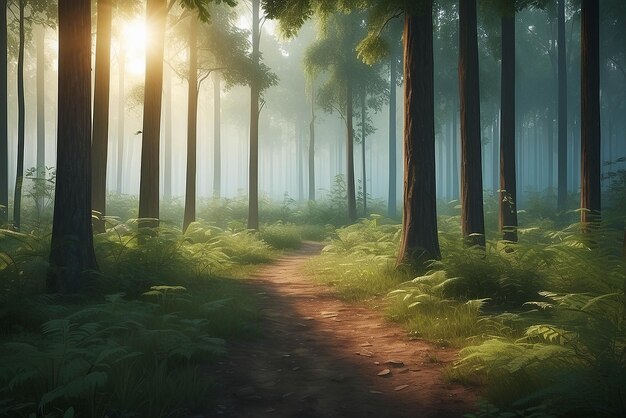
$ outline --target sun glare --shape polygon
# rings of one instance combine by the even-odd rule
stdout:
[[[132,20],[125,22],[123,28],[123,46],[126,51],[127,61],[126,63],[128,72],[134,75],[140,75],[144,73],[145,69],[145,56],[147,37],[146,23],[144,18],[136,18]]]

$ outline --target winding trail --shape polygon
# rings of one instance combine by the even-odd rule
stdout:
[[[456,351],[409,339],[405,331],[395,324],[387,322],[380,313],[358,304],[349,304],[336,298],[328,287],[315,284],[303,274],[304,263],[322,249],[318,243],[305,243],[299,250],[283,257],[273,264],[261,267],[257,273],[241,285],[259,294],[262,337],[252,341],[230,345],[228,356],[209,371],[217,383],[216,392],[217,405],[207,412],[207,416],[244,418],[251,417],[378,417],[459,417],[472,409],[477,395],[472,389],[446,383],[442,375],[443,369],[454,360]]]

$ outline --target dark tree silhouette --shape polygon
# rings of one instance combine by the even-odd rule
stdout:
[[[595,0],[583,0],[581,12],[581,146],[581,209],[581,222],[599,221],[601,206],[601,189],[600,180],[601,168],[600,85],[599,34],[599,3]]]
[[[97,268],[93,245],[91,213],[91,15],[91,0],[60,0],[58,5],[59,15],[58,104],[57,175],[54,209],[53,229],[51,241],[50,268],[46,288],[51,292],[72,293],[78,292],[86,286],[90,271]]]
[[[565,0],[558,0],[558,33],[557,37],[558,53],[558,122],[558,149],[557,153],[558,157],[557,194],[558,192],[557,205],[558,209],[562,211],[566,209],[567,199],[567,168],[568,160],[567,127],[567,78],[566,55],[565,26]]]
[[[2,0],[0,3],[0,48],[3,52],[0,55],[0,226],[5,226],[8,222],[8,102],[7,59],[8,51],[7,16],[7,0]]]
[[[92,145],[92,210],[96,212],[94,219],[94,231],[99,232],[105,232],[104,216],[106,212],[106,185],[108,150],[109,117],[110,81],[110,67],[112,20],[112,9],[111,0],[97,0],[97,22],[94,99]]]
[[[517,217],[516,155],[515,122],[515,11],[513,1],[511,0],[501,19],[502,41],[501,92],[500,157],[500,195],[499,204],[500,214],[499,218],[500,224],[500,230],[503,234],[503,239],[513,242],[517,242],[517,228],[518,224]]]
[[[461,121],[461,200],[462,206],[461,219],[463,235],[470,245],[485,246],[485,230],[484,226],[481,144],[479,78],[477,31],[477,19],[476,0],[459,0],[459,74]]]

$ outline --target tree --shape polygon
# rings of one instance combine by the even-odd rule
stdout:
[[[105,226],[104,217],[106,213],[106,188],[109,124],[110,73],[112,22],[112,7],[111,0],[97,0],[97,24],[95,70],[94,106],[93,111],[92,168],[92,209],[95,213],[94,222],[94,231],[99,232],[105,232]]]
[[[375,61],[384,57],[388,48],[379,35],[389,20],[398,14],[399,9],[405,14],[405,39],[413,39],[405,44],[404,50],[405,88],[405,121],[404,144],[405,149],[425,144],[423,151],[416,154],[405,153],[404,161],[405,171],[405,191],[403,212],[411,216],[403,218],[402,237],[402,246],[398,256],[399,263],[415,263],[422,257],[429,258],[438,258],[440,253],[437,233],[434,140],[434,125],[433,98],[428,94],[417,94],[432,91],[432,81],[425,75],[433,73],[432,62],[426,62],[432,55],[432,1],[427,0],[420,2],[391,1],[387,2],[371,1],[363,2],[362,6],[369,10],[368,35],[359,48],[361,56],[369,61]],[[330,5],[337,7],[355,7],[354,1],[347,0],[329,3],[323,0],[312,2],[265,0],[265,5],[269,16],[279,17],[283,31],[287,34],[293,34],[313,13],[324,14]],[[414,78],[416,85],[407,81],[410,76]],[[431,30],[424,30],[421,21],[428,26]],[[425,109],[426,114],[421,114],[415,109]],[[424,176],[408,174],[422,172]],[[420,46],[416,52],[411,46]],[[422,90],[414,93],[413,88]],[[422,55],[428,59],[422,61]]]
[[[190,16],[189,41],[188,106],[187,139],[187,162],[185,206],[183,226],[184,232],[190,224],[195,221],[196,205],[196,169],[197,161],[196,157],[197,151],[197,116],[198,94],[198,29],[199,23],[196,16]]]
[[[557,188],[557,204],[558,210],[563,211],[566,209],[567,199],[567,153],[568,149],[567,145],[567,117],[568,111],[567,106],[567,74],[566,53],[565,30],[565,0],[558,0],[558,34],[557,38],[558,52],[558,132],[558,165]]]
[[[0,48],[3,52],[0,55],[0,226],[5,226],[8,222],[8,108],[7,58],[8,52],[7,15],[7,0],[2,0],[0,3]]]
[[[259,123],[260,111],[259,102],[261,91],[258,80],[254,77],[250,83],[250,93],[251,97],[250,118],[249,171],[249,189],[248,196],[249,200],[248,221],[248,229],[258,230],[259,226],[258,173],[259,164],[258,160],[259,156]],[[251,0],[252,4],[252,62],[255,67],[259,67],[260,61],[260,0]]]
[[[158,226],[159,210],[159,142],[160,136],[163,72],[165,26],[167,11],[166,0],[147,0],[146,7],[146,19],[148,32],[146,54],[145,87],[142,138],[140,189],[139,204],[139,217],[142,221],[139,226],[152,227]]]
[[[327,81],[318,89],[317,98],[318,102],[326,112],[338,112],[346,124],[346,175],[348,222],[353,223],[357,220],[354,160],[354,143],[355,139],[354,122],[354,105],[359,96],[355,91],[361,90],[361,86],[365,86],[365,81],[362,77],[366,71],[365,66],[358,58],[355,51],[359,40],[364,34],[361,30],[360,24],[364,18],[355,12],[346,12],[327,16],[320,21],[320,30],[318,38],[309,48],[305,57],[305,66],[310,75],[314,77],[324,71],[328,73]]]
[[[24,85],[24,60],[25,38],[25,14],[26,0],[19,0],[18,4],[19,14],[19,42],[17,72],[18,119],[17,163],[16,166],[16,179],[14,191],[14,200],[13,227],[18,231],[21,226],[21,204],[24,169],[25,124],[25,108]]]
[[[433,40],[432,1],[428,0],[423,8],[413,13],[406,13],[404,35],[404,66],[405,94],[404,98],[406,113],[404,131],[405,138],[404,177],[404,199],[403,222],[401,245],[397,263],[413,263],[433,258],[441,258],[437,233],[436,191],[435,176],[435,145]]]
[[[91,2],[87,0],[60,0],[58,5],[59,15],[59,49],[58,72],[59,76],[58,111],[57,177],[55,197],[53,227],[51,242],[50,267],[47,283],[47,288],[50,292],[75,293],[86,287],[90,271],[97,268],[93,245],[91,213],[91,13]]]
[[[503,234],[503,239],[512,242],[517,242],[517,200],[515,126],[515,15],[514,0],[509,0],[506,8],[502,11],[501,24],[502,35],[501,96],[500,150],[500,185],[499,214],[500,230]]]
[[[311,96],[311,117],[309,127],[309,136],[308,159],[308,181],[309,201],[315,201],[315,126],[316,117],[315,110],[315,82],[312,78],[310,82]]]
[[[478,52],[477,33],[477,17],[476,0],[460,0],[459,5],[459,86],[461,101],[461,203],[462,206],[461,219],[463,235],[470,245],[485,246],[485,233],[483,207],[482,164],[481,147],[480,108]]]
[[[583,0],[581,14],[581,150],[581,224],[599,221],[601,206],[600,168],[601,164],[600,87],[599,2],[592,0]]]
[[[214,118],[214,156],[213,163],[214,167],[213,190],[213,197],[219,199],[221,196],[221,80],[219,72],[213,72],[213,84],[214,98],[213,102]]]

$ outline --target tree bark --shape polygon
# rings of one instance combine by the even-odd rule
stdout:
[[[461,196],[462,210],[461,219],[463,235],[468,244],[481,246],[485,246],[485,236],[483,206],[483,195],[481,145],[480,111],[479,74],[477,34],[477,19],[476,0],[460,0],[459,5],[459,37],[460,41],[459,56],[459,76],[461,104]]]
[[[559,211],[563,211],[567,209],[567,201],[568,187],[567,182],[568,148],[567,125],[568,112],[567,95],[567,75],[566,52],[565,29],[565,0],[558,0],[558,32],[557,36],[558,52],[558,158],[557,189],[557,207]]]
[[[95,70],[94,104],[93,113],[92,156],[92,209],[95,213],[93,224],[94,232],[99,233],[105,232],[105,224],[104,217],[106,213],[106,185],[108,150],[109,116],[110,84],[110,68],[112,11],[111,0],[97,0],[97,28]]]
[[[196,188],[197,166],[197,114],[198,92],[198,57],[197,50],[198,22],[195,16],[192,15],[189,33],[189,62],[188,85],[188,105],[187,138],[187,160],[185,206],[183,226],[183,233],[187,229],[190,224],[195,221],[196,207]]]
[[[363,195],[363,210],[364,217],[367,217],[367,186],[366,163],[366,93],[366,89],[365,87],[362,88],[361,107],[361,121],[362,125],[361,146],[362,167]]]
[[[17,85],[18,107],[18,132],[17,155],[16,180],[14,194],[14,208],[13,225],[15,229],[19,231],[21,226],[21,204],[24,168],[25,125],[25,108],[24,85],[24,65],[25,31],[25,18],[24,13],[26,0],[19,0],[19,45],[17,71]]]
[[[458,115],[457,110],[458,106],[458,102],[455,97],[453,100],[452,119],[452,189],[452,199],[457,201],[460,197],[459,190],[460,181],[459,174],[459,159],[458,150],[459,146],[458,129]]]
[[[404,32],[404,76],[405,80],[404,93],[405,111],[404,134],[404,200],[401,244],[396,264],[415,264],[431,259],[441,258],[437,232],[436,189],[434,99],[434,81],[432,0],[427,0],[418,14],[406,14]]]
[[[119,69],[118,100],[118,132],[117,165],[116,190],[118,195],[122,195],[123,166],[124,160],[125,132],[125,109],[126,105],[125,96],[125,51],[121,50],[119,54]]]
[[[164,72],[164,92],[163,97],[164,103],[163,108],[164,116],[163,120],[164,124],[163,140],[164,144],[164,161],[163,174],[164,200],[169,203],[172,199],[172,89],[171,70],[167,69]]]
[[[159,225],[159,155],[162,95],[163,87],[163,68],[165,25],[167,10],[165,0],[147,0],[146,8],[148,29],[148,41],[146,59],[144,106],[142,139],[139,208],[140,227],[146,227],[153,228]]]
[[[0,227],[5,227],[8,223],[8,123],[8,81],[7,66],[8,44],[7,21],[7,0],[0,0],[0,48],[3,52],[0,55]]]
[[[581,15],[581,111],[581,209],[581,220],[583,224],[593,221],[599,221],[601,206],[601,185],[600,181],[601,163],[600,90],[599,29],[599,3],[594,0],[583,0]]]
[[[311,201],[315,201],[315,130],[315,92],[314,81],[311,81],[311,119],[309,128],[310,132],[309,144],[308,151],[308,177],[309,199]]]
[[[347,181],[347,194],[348,216],[348,223],[353,223],[357,221],[356,204],[355,181],[354,156],[354,150],[353,101],[354,99],[352,79],[349,78],[346,83],[346,98],[347,102],[346,115],[347,132],[346,141],[346,159]]]
[[[503,16],[501,21],[502,33],[501,102],[500,164],[499,219],[500,231],[503,235],[504,240],[512,242],[518,242],[517,226],[518,228],[517,211],[516,156],[515,121],[515,16],[514,10],[510,10],[511,15]]]
[[[253,77],[250,87],[251,93],[250,137],[249,174],[249,199],[248,222],[248,229],[255,230],[259,229],[258,171],[259,165],[259,101],[260,95],[259,82]],[[260,52],[259,48],[260,38],[260,7],[259,0],[252,0],[252,59],[254,68],[258,68],[260,61]]]
[[[388,218],[395,218],[397,214],[397,176],[396,153],[397,127],[396,123],[397,115],[396,107],[397,103],[396,80],[396,75],[397,57],[393,52],[390,59],[390,85],[389,108],[389,128],[388,151]]]
[[[59,0],[59,15],[58,108],[57,178],[55,197],[53,227],[51,241],[50,268],[47,280],[47,288],[49,292],[75,293],[85,288],[88,283],[89,272],[97,268],[93,245],[91,213],[91,35],[91,2],[87,0]]]
[[[221,196],[221,81],[219,73],[215,72],[213,75],[214,91],[214,171],[213,197],[219,199]]]
[[[45,27],[41,27],[36,29],[37,59],[37,140],[37,153],[36,157],[37,163],[37,177],[44,176],[46,167],[45,160],[45,140],[46,136],[45,127]]]

